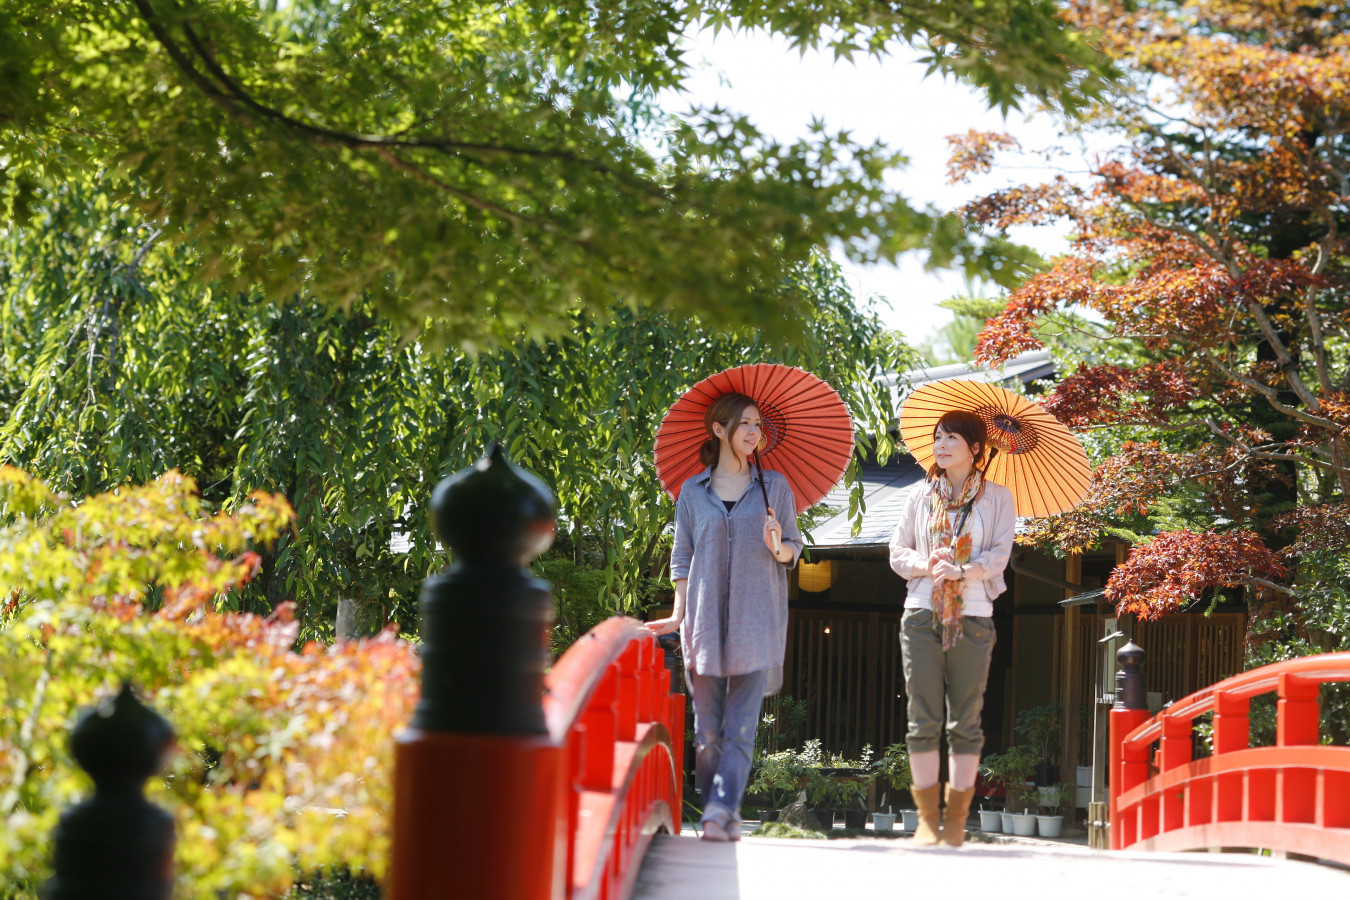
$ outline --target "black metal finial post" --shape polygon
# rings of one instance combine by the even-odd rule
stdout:
[[[77,763],[89,773],[95,784],[95,795],[63,813],[55,832],[54,875],[45,887],[44,898],[53,900],[168,900],[173,890],[174,825],[171,815],[143,798],[144,783],[161,769],[175,736],[168,722],[137,699],[126,683],[116,697],[82,712],[71,735],[70,750]]]
[[[414,715],[412,727],[434,732],[502,734],[541,734],[546,731],[542,705],[542,678],[548,662],[547,630],[553,622],[554,608],[548,583],[532,576],[524,564],[548,547],[554,533],[555,498],[538,478],[512,465],[497,444],[476,464],[440,482],[431,501],[437,535],[452,552],[453,566],[425,582],[421,594],[423,675],[421,698]]]
[[[1120,666],[1116,674],[1115,708],[1141,710],[1148,710],[1146,680],[1142,667],[1145,657],[1145,650],[1130,640],[1116,652],[1117,660]]]

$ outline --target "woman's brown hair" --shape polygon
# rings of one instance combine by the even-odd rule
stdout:
[[[964,410],[953,410],[944,414],[934,426],[934,437],[938,429],[961,436],[972,449],[977,443],[980,448],[979,453],[974,455],[972,463],[975,469],[983,471],[992,459],[992,454],[988,439],[986,422],[980,415]],[[928,469],[928,479],[934,479],[945,473],[935,462]]]
[[[704,416],[705,426],[709,437],[700,447],[700,462],[706,466],[714,465],[718,461],[720,454],[720,441],[713,431],[713,424],[721,424],[729,435],[739,423],[743,412],[747,408],[755,406],[755,402],[749,397],[743,394],[733,392],[721,396],[706,408]]]

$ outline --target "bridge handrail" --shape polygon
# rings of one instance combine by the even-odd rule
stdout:
[[[543,708],[550,739],[564,748],[566,807],[564,896],[569,900],[626,900],[630,895],[645,851],[658,828],[678,835],[681,817],[685,697],[671,691],[672,678],[654,636],[636,619],[612,616],[575,642],[544,677]]]
[[[546,650],[556,605],[549,586],[524,566],[547,545],[555,529],[556,502],[540,479],[513,466],[498,444],[477,463],[440,482],[432,496],[432,509],[437,535],[454,556],[454,565],[424,582],[421,598],[423,672],[421,698],[409,727],[396,733],[389,898],[401,900],[462,896],[483,900],[624,900],[630,893],[645,850],[657,829],[679,833],[686,707],[684,694],[672,693],[665,652],[638,620],[618,617],[605,621],[572,645],[550,670]],[[504,812],[526,818],[528,828],[503,828]],[[467,825],[446,812],[471,809],[477,820]]]
[[[1350,682],[1350,651],[1288,660],[1244,672],[1188,696],[1153,715],[1139,707],[1140,693],[1111,710],[1112,757],[1110,775],[1111,848],[1116,849],[1184,850],[1228,847],[1279,850],[1350,864],[1350,807],[1342,799],[1350,793],[1350,747],[1320,744],[1319,690],[1323,683]],[[1251,747],[1249,709],[1252,697],[1277,692],[1276,745]],[[1213,754],[1200,759],[1193,758],[1194,718],[1213,711]],[[1136,664],[1132,677],[1143,680]]]
[[[1253,697],[1279,689],[1281,677],[1308,685],[1350,681],[1350,651],[1285,660],[1241,673],[1195,692],[1165,708],[1129,734],[1125,739],[1129,745],[1151,744],[1162,737],[1165,721],[1189,721],[1214,709],[1216,695],[1221,693],[1231,700],[1249,700]]]
[[[650,636],[650,632],[638,620],[624,617],[613,617],[602,622],[569,647],[544,677],[544,714],[550,736],[556,741],[562,741],[584,712],[612,664],[618,661],[632,640]]]

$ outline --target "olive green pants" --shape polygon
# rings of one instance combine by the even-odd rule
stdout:
[[[900,635],[907,699],[908,727],[906,741],[911,754],[938,750],[944,722],[950,754],[979,754],[984,744],[981,714],[995,635],[992,618],[965,616],[962,626],[963,636],[949,650],[943,651],[941,625],[935,627],[933,614],[930,610],[910,609],[903,612]]]

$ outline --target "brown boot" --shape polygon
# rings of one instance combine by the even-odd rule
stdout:
[[[911,794],[918,810],[918,824],[912,841],[915,846],[932,846],[938,844],[940,823],[939,801],[941,784],[935,784],[928,788],[920,790],[911,788]]]
[[[966,823],[974,793],[974,787],[963,791],[954,790],[947,784],[945,813],[941,838],[941,843],[954,847],[960,847],[964,843]]]

